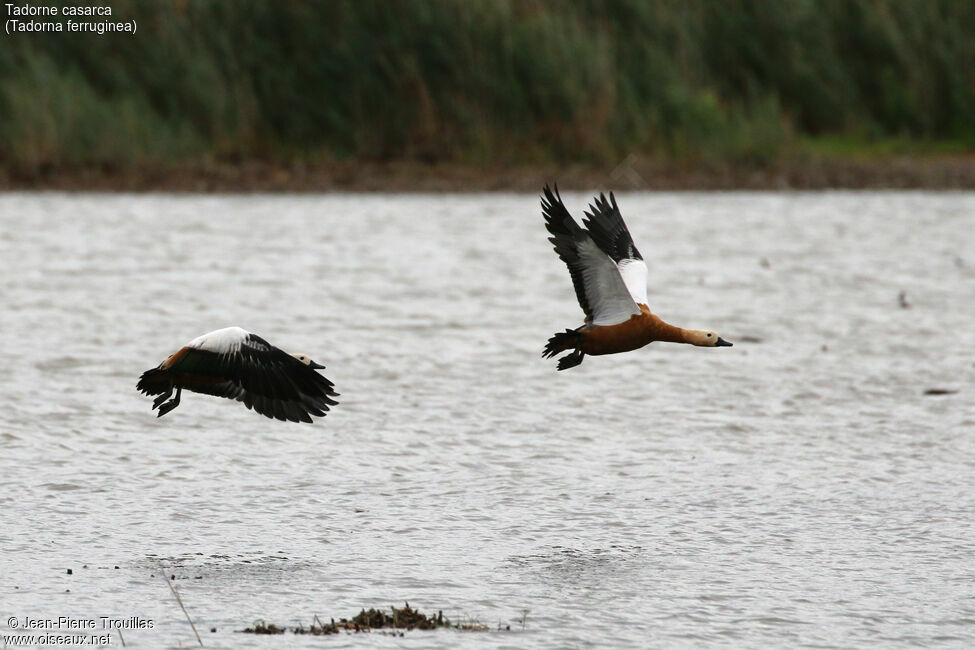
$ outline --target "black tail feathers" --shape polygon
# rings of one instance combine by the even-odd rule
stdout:
[[[572,353],[560,359],[557,368],[559,370],[563,370],[574,367],[582,363],[585,354],[578,347],[581,343],[581,338],[577,330],[567,329],[565,332],[557,333],[550,338],[542,353],[543,358],[550,358],[555,356],[561,352],[572,349]]]
[[[567,329],[566,331],[554,334],[548,341],[541,355],[545,358],[550,358],[563,351],[577,347],[580,342],[578,332],[575,330]]]
[[[139,379],[137,386],[138,390],[147,395],[157,395],[172,391],[172,383],[168,371],[158,368],[154,368],[144,372]]]

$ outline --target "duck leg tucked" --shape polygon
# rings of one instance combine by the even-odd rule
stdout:
[[[153,409],[159,408],[160,405],[172,396],[173,390],[173,385],[171,381],[167,390],[166,390],[155,399],[153,403],[152,408]]]
[[[557,367],[559,371],[575,367],[581,364],[585,355],[581,349],[575,349],[572,353],[560,358]]]
[[[181,387],[177,387],[175,397],[171,400],[160,406],[157,417],[161,417],[176,408],[180,404]]]

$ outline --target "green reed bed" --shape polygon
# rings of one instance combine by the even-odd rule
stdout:
[[[88,165],[106,169],[175,166],[188,161],[302,163],[357,161],[408,161],[486,165],[566,163],[609,165],[632,153],[658,160],[767,165],[804,150],[833,151],[835,143],[935,142],[934,149],[971,150],[975,138],[975,2],[940,0],[645,1],[465,0],[278,2],[271,0],[116,0],[112,5],[114,19],[138,21],[137,34],[18,34],[5,37],[0,63],[0,167],[23,175]]]

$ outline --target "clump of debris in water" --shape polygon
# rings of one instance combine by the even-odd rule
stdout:
[[[350,619],[342,618],[337,622],[333,617],[329,623],[323,623],[315,614],[312,624],[307,628],[300,624],[296,627],[287,628],[259,621],[252,627],[246,628],[241,632],[252,634],[283,634],[289,631],[295,634],[328,635],[344,631],[348,633],[388,629],[395,631],[391,633],[402,635],[402,630],[430,630],[440,628],[448,628],[477,631],[483,631],[491,629],[474,618],[455,623],[444,617],[441,609],[436,616],[428,616],[412,608],[406,602],[403,608],[390,607],[390,612],[370,608],[369,610],[362,609],[359,614]]]

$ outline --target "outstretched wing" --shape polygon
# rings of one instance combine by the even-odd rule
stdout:
[[[308,366],[254,334],[241,331],[244,335],[233,341],[205,341],[200,348],[188,346],[175,355],[169,369],[180,374],[184,387],[193,391],[241,401],[250,409],[268,417],[282,420],[312,422],[312,416],[324,416],[331,406],[338,403],[331,397],[337,396],[330,381]]]
[[[542,208],[547,230],[553,235],[549,239],[558,255],[568,267],[579,303],[586,315],[586,321],[595,325],[611,325],[620,323],[641,312],[628,291],[617,266],[600,248],[587,231],[578,225],[568,212],[563,203],[556,187],[554,192],[546,185],[543,191]]]
[[[647,278],[647,266],[642,256],[637,249],[619,210],[612,191],[608,201],[602,192],[590,206],[583,221],[590,235],[602,251],[606,253],[616,264],[627,288],[634,301],[639,304],[647,304],[646,282]]]

